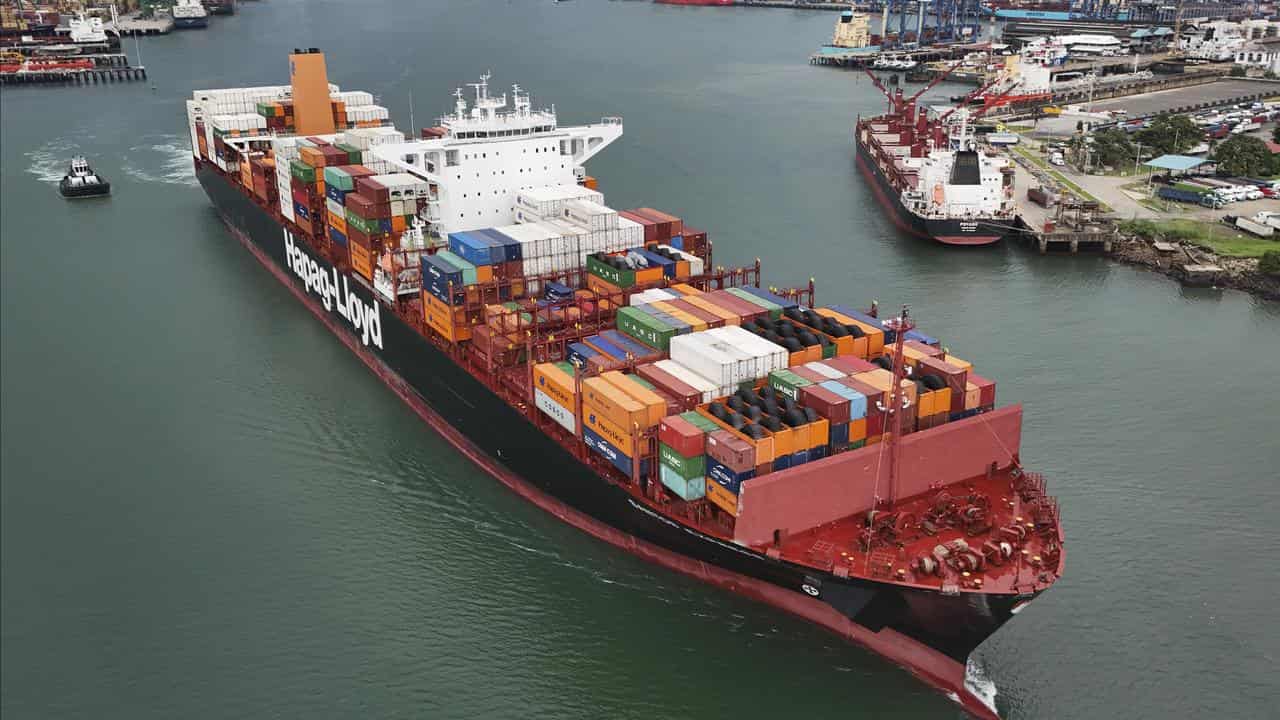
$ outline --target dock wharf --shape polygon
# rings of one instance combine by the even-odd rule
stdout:
[[[94,62],[94,68],[31,70],[21,70],[16,72],[0,74],[0,85],[8,86],[17,85],[95,85],[143,80],[147,78],[146,68],[142,66],[132,66],[125,54],[100,54],[79,56],[75,59],[88,59]]]
[[[909,50],[892,50],[882,51],[876,46],[861,48],[842,48],[826,46],[809,57],[809,64],[816,65],[852,68],[861,68],[869,65],[882,55],[889,55],[895,58],[908,59],[921,63],[963,58],[966,54],[986,48],[986,43],[969,43],[965,42],[933,45]]]

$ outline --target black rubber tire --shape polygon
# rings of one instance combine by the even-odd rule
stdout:
[[[931,391],[939,390],[947,386],[943,378],[935,374],[926,374],[919,377],[919,380]]]

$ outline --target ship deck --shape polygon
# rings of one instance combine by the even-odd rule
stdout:
[[[986,477],[976,477],[894,503],[871,516],[860,514],[790,535],[769,546],[750,547],[755,552],[821,573],[945,592],[961,592],[1026,594],[1048,587],[1055,580],[1061,558],[1061,538],[1056,503],[1044,494],[1043,479],[1034,474],[1016,475],[1006,470]],[[733,520],[705,499],[688,503],[667,493],[659,482],[636,483],[533,405],[528,364],[497,366],[439,335],[425,323],[421,299],[413,295],[393,304],[379,292],[372,293],[382,304],[584,464],[590,466],[603,481],[617,485],[653,512],[725,543],[735,543]],[[540,347],[529,344],[529,362],[559,361],[568,343],[606,328],[583,317],[576,330],[556,329],[557,342]],[[310,241],[308,234],[233,180],[228,181],[315,251],[328,257],[327,248]],[[644,437],[655,451],[641,457],[656,463],[656,441],[651,432]],[[737,270],[732,278],[744,278],[748,275]],[[870,498],[879,488],[867,487]],[[999,543],[1010,544],[1003,555]]]

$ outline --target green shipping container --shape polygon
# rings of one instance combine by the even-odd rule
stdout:
[[[695,411],[688,411],[678,416],[703,431],[709,433],[721,429],[719,425],[705,416]]]
[[[762,307],[768,310],[771,319],[777,320],[781,317],[783,308],[776,304],[747,292],[739,288],[725,288],[728,292],[743,300],[750,302],[755,305]]]
[[[346,220],[349,225],[368,235],[377,235],[381,233],[381,228],[377,220],[367,220],[356,213],[349,206],[346,210]]]
[[[463,273],[463,281],[465,285],[473,285],[478,282],[476,266],[457,255],[449,251],[442,250],[437,253],[437,257],[444,259],[458,269]]]
[[[354,179],[344,170],[335,166],[334,167],[326,166],[324,169],[323,175],[326,186],[333,186],[343,191],[349,192],[354,189]]]
[[[295,159],[290,161],[290,172],[293,177],[308,183],[315,183],[315,168],[299,160]]]
[[[852,450],[861,448],[866,445],[866,440],[859,440],[849,443],[849,449]]]
[[[694,457],[685,457],[681,455],[674,449],[664,443],[659,443],[659,457],[660,463],[676,472],[680,477],[685,478],[704,477],[706,469],[705,455],[698,455]]]
[[[783,369],[769,372],[769,385],[782,394],[794,400],[799,400],[799,388],[813,384],[811,382],[797,375],[792,371]]]
[[[833,357],[836,357],[838,350],[834,343],[830,343],[822,347],[823,349],[822,355],[823,359],[829,359]]]
[[[587,260],[587,268],[590,273],[608,282],[621,288],[629,288],[635,284],[635,272],[631,270],[619,270],[603,262],[593,255],[588,255]]]
[[[617,316],[617,329],[642,343],[667,351],[672,337],[676,334],[676,329],[668,326],[657,318],[634,307],[629,306],[619,309]]]
[[[638,375],[627,375],[626,377],[630,380],[649,390],[656,390],[655,386],[651,383]]]
[[[359,164],[361,161],[361,152],[358,148],[342,143],[335,143],[334,147],[348,154],[348,164]]]
[[[553,364],[571,377],[575,374],[575,370],[572,364],[566,361],[558,361]]]

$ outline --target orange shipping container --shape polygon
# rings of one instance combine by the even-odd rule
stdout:
[[[666,416],[666,402],[655,392],[634,381],[634,379],[618,371],[603,372],[601,376],[632,399],[644,406],[647,413],[646,421],[641,426],[647,428],[655,426]]]
[[[685,283],[672,284],[669,289],[677,292],[684,296],[688,296],[701,294],[701,291]]]
[[[706,497],[715,505],[734,517],[738,515],[737,506],[737,496],[732,493],[714,480],[706,478]]]
[[[552,363],[543,363],[534,366],[534,387],[545,393],[563,407],[573,411],[576,407],[573,377]]]
[[[715,303],[693,295],[687,295],[683,299],[692,305],[723,319],[726,325],[741,325],[741,318],[727,309]]]
[[[587,274],[587,287],[592,290],[603,296],[617,295],[622,293],[621,288],[593,274]]]
[[[845,325],[853,324],[862,329],[868,342],[867,353],[859,356],[865,358],[881,356],[884,346],[884,334],[882,330],[863,322],[846,316],[834,310],[827,308],[817,308],[816,312],[821,315],[833,318]]]
[[[582,381],[584,406],[589,406],[602,414],[618,426],[630,428],[633,424],[643,426],[647,418],[647,411],[642,405],[601,377],[593,377]]]
[[[583,409],[584,425],[596,432],[628,456],[634,456],[635,445],[630,426],[624,427],[614,422],[599,409],[584,402]]]
[[[707,324],[698,318],[666,302],[655,302],[650,305],[655,308],[689,324],[695,332],[707,329]]]
[[[477,279],[477,283],[488,283],[493,281],[494,277],[493,265],[476,265]]]
[[[396,215],[391,217],[391,223],[393,232],[402,232],[406,230],[407,224],[404,216]]]
[[[347,235],[347,226],[345,217],[337,214],[327,208],[326,209],[328,223],[330,226],[336,229],[344,235]]]
[[[352,269],[367,280],[372,280],[372,259],[370,250],[355,243],[349,243]]]
[[[301,161],[312,167],[320,168],[325,166],[325,155],[319,150],[312,147],[303,147],[299,149],[299,154]]]
[[[661,281],[663,276],[663,271],[660,265],[648,268],[642,269],[635,271],[635,283],[638,284],[656,283]]]
[[[849,443],[865,440],[867,436],[867,423],[866,418],[860,418],[849,422]]]

